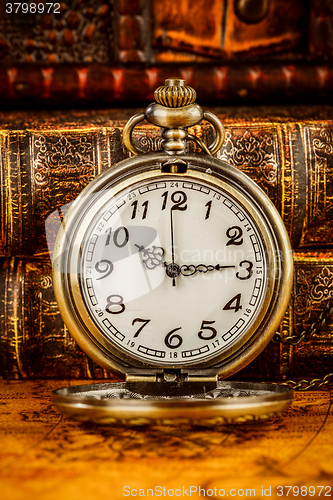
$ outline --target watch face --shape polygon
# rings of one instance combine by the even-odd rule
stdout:
[[[209,364],[211,359],[228,357],[248,341],[262,320],[267,308],[271,267],[273,263],[269,256],[269,236],[262,217],[245,196],[224,182],[210,181],[209,176],[160,174],[143,179],[138,177],[102,192],[85,212],[84,221],[76,236],[77,255],[72,261],[77,278],[77,285],[81,308],[94,326],[95,336],[100,344],[123,354],[126,359],[155,366],[178,367]]]

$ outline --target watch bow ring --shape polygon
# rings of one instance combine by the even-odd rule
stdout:
[[[163,150],[172,152],[183,153],[187,150],[186,142],[190,140],[196,142],[205,153],[209,155],[213,155],[220,150],[225,138],[225,131],[223,126],[219,119],[214,114],[209,111],[204,112],[200,106],[194,102],[196,97],[196,93],[194,89],[186,85],[185,80],[177,78],[166,79],[165,85],[158,88],[154,93],[156,101],[147,108],[145,113],[139,113],[133,116],[126,124],[123,135],[125,147],[135,155],[143,154],[146,152],[135,145],[132,139],[132,133],[135,126],[145,120],[157,126],[162,127],[162,137],[168,145],[165,144]],[[213,143],[207,147],[205,143],[195,136],[187,132],[187,128],[195,125],[202,121],[204,119],[212,124],[216,133],[216,137]]]

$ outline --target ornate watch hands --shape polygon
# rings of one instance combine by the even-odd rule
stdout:
[[[175,286],[176,284],[175,278],[179,275],[179,267],[176,263],[175,265],[174,252],[174,238],[173,219],[173,206],[170,210],[170,216],[171,236],[171,241],[172,259],[172,263],[168,266],[166,268],[166,272],[168,276],[172,278],[172,285]]]
[[[180,266],[174,262],[168,264],[165,262],[163,262],[164,249],[161,247],[157,247],[154,245],[150,248],[151,247],[146,248],[142,245],[134,244],[142,254],[142,260],[144,264],[147,268],[151,270],[160,265],[166,268],[166,274],[174,280],[180,275],[187,276],[191,276],[198,272],[201,273],[205,273],[213,271],[219,271],[223,269],[230,268],[235,268],[235,265],[210,265],[200,264],[196,265],[192,264]]]
[[[196,266],[192,264],[188,265],[182,265],[180,268],[180,273],[184,276],[191,276],[198,272],[201,273],[205,273],[216,270],[218,271],[224,269],[229,268],[233,268],[237,267],[233,265],[228,265],[222,266],[218,264],[214,266],[215,265],[206,265],[202,264],[196,265]]]
[[[173,279],[173,283],[177,277],[181,274],[183,276],[191,276],[198,272],[201,273],[206,273],[212,271],[217,271],[228,268],[233,268],[237,267],[233,265],[228,265],[222,266],[218,264],[214,266],[215,265],[203,265],[205,264],[193,265],[194,264],[180,266],[175,263],[168,264],[164,261],[164,266],[166,269],[166,274]]]
[[[139,250],[139,252],[142,252],[142,260],[145,265],[148,269],[153,269],[163,263],[162,260],[163,260],[164,250],[162,247],[156,247],[154,244],[151,249],[149,248],[144,248],[144,246],[135,244],[135,245]]]

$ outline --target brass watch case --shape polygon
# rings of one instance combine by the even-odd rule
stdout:
[[[51,398],[60,411],[79,420],[101,423],[135,425],[157,423],[215,425],[269,417],[278,415],[290,405],[294,391],[280,385],[221,381],[245,366],[263,350],[278,328],[290,298],[293,275],[292,253],[287,232],[275,207],[263,191],[242,172],[224,162],[211,157],[222,147],[225,131],[218,117],[195,103],[196,92],[181,78],[171,78],[155,91],[156,102],[149,105],[145,112],[134,115],[126,124],[123,134],[124,144],[131,153],[139,156],[121,162],[94,180],[73,203],[58,234],[53,257],[53,282],[56,297],[62,317],[70,332],[84,351],[101,366],[122,378],[124,382],[71,387],[54,391]],[[124,351],[111,340],[106,338],[90,316],[80,285],[81,256],[91,223],[111,196],[128,192],[141,182],[169,178],[187,181],[206,182],[219,191],[225,191],[243,206],[262,238],[267,266],[264,297],[256,314],[241,337],[224,351],[202,361],[184,360],[183,364],[166,365],[160,360],[149,361]],[[133,130],[143,119],[161,128],[163,153],[145,154],[132,139]],[[211,123],[216,133],[214,143],[207,145],[187,129],[196,125],[203,119]],[[187,154],[187,141],[194,141],[206,155]]]
[[[53,281],[56,298],[64,321],[72,335],[84,351],[101,366],[127,380],[156,380],[157,374],[171,368],[160,363],[149,363],[127,355],[103,336],[89,316],[81,293],[77,268],[82,240],[91,220],[89,214],[94,213],[103,205],[103,197],[108,192],[116,193],[142,180],[151,180],[169,176],[179,176],[180,180],[204,180],[215,186],[225,189],[240,202],[251,215],[264,239],[267,252],[268,268],[268,281],[266,295],[259,314],[240,344],[236,344],[226,357],[221,355],[204,362],[187,364],[181,371],[188,381],[224,379],[242,368],[254,359],[265,347],[271,339],[278,327],[289,302],[293,276],[293,260],[288,236],[283,223],[275,207],[266,195],[255,183],[239,170],[220,160],[208,156],[184,154],[171,159],[168,154],[162,152],[132,158],[123,161],[90,183],[72,205],[65,218],[62,230],[58,233],[53,256]],[[177,174],[164,171],[170,163],[186,166],[186,172]]]

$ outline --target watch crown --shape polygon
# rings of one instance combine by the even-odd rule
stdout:
[[[194,103],[196,99],[196,91],[191,87],[186,85],[186,80],[179,78],[171,78],[165,80],[165,85],[157,88],[154,93],[155,99],[157,103],[163,106],[171,108],[177,108],[187,106]]]
[[[154,93],[156,101],[150,104],[146,109],[145,113],[138,113],[129,120],[126,125],[123,133],[125,146],[134,154],[144,154],[145,150],[137,148],[132,142],[131,135],[134,127],[143,120],[161,128],[162,142],[162,147],[164,151],[171,155],[178,155],[186,153],[187,149],[187,141],[194,141],[206,154],[211,155],[215,154],[221,147],[224,141],[224,128],[218,117],[209,112],[204,112],[202,108],[195,102],[196,98],[196,91],[185,83],[184,79],[174,77],[165,80],[165,85],[157,88]],[[216,140],[208,147],[202,140],[188,132],[188,128],[197,125],[203,119],[209,121],[216,130]]]

